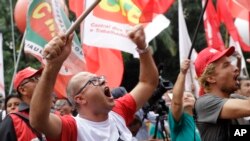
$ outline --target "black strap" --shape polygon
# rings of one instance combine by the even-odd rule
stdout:
[[[14,114],[21,118],[28,126],[32,131],[32,132],[36,134],[37,138],[41,141],[45,141],[42,136],[42,134],[38,132],[38,131],[31,127],[30,123],[29,122],[29,117],[26,115],[20,112],[15,112],[10,114]]]
[[[3,111],[4,110],[0,111],[0,124],[3,120],[2,118],[3,116]]]

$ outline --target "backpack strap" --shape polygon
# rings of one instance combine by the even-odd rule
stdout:
[[[37,138],[41,141],[45,141],[44,140],[41,133],[39,133],[36,129],[32,128],[29,122],[29,117],[26,115],[20,112],[15,112],[13,113],[9,113],[12,114],[17,115],[19,117],[23,120],[32,131],[32,132],[36,134]]]

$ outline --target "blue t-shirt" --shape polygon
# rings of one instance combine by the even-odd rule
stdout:
[[[179,121],[180,122],[176,122],[172,114],[172,111],[170,110],[168,115],[168,119],[169,123],[170,133],[171,141],[201,141],[200,135],[198,129],[196,127],[193,117],[186,113],[183,113]]]

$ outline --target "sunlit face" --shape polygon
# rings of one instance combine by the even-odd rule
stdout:
[[[250,80],[241,80],[240,83],[240,94],[248,97],[250,96]]]
[[[13,97],[9,99],[6,106],[6,112],[8,113],[17,112],[18,111],[18,107],[21,102],[21,100],[19,98]]]
[[[238,89],[238,83],[237,78],[239,74],[239,71],[237,67],[231,64],[230,59],[227,57],[222,57],[222,58],[215,62],[216,67],[215,68],[215,74],[213,76],[213,80],[215,81],[211,83],[213,83],[223,92],[229,94],[231,94]]]

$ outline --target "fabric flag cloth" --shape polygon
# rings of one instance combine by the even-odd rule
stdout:
[[[120,77],[122,79],[123,68],[118,68],[118,66],[124,66],[120,64],[114,66],[113,60],[118,62],[119,57],[122,60],[119,50],[129,53],[133,54],[137,58],[139,56],[135,49],[136,45],[129,39],[127,35],[134,25],[139,23],[140,10],[129,0],[126,0],[119,3],[116,1],[101,1],[97,7],[88,15],[83,24],[81,28],[81,35],[86,58],[87,66],[88,71],[93,72],[98,72],[95,70],[103,70],[103,73],[99,71],[101,74],[112,74],[111,76],[107,76],[109,82],[119,82],[117,81]],[[151,40],[171,23],[162,15],[158,15],[153,19],[152,23],[145,24],[145,28],[146,40],[148,43]],[[83,2],[82,1],[84,9],[85,9],[91,5],[93,1],[87,0]],[[106,60],[102,60],[102,56],[97,56],[101,54],[108,56],[115,56],[115,58],[108,57],[105,58]],[[121,72],[117,71],[114,73],[109,73],[114,71],[114,69],[122,70]],[[93,62],[93,60],[99,60],[99,62],[93,63],[87,63],[89,62]],[[71,0],[70,3],[79,2],[75,0]],[[98,52],[98,55],[91,53],[89,52]],[[69,5],[74,6],[74,3]],[[109,68],[105,66],[112,66]],[[106,54],[110,52],[112,54]],[[117,80],[111,80],[115,78]],[[124,62],[120,61],[122,64]],[[111,60],[106,59],[110,58]]]
[[[250,1],[248,0],[228,0],[228,10],[229,8],[232,15],[235,19],[235,21],[234,23],[240,35],[240,37],[242,37],[243,42],[250,46],[250,12]]]
[[[250,1],[248,0],[228,0],[227,3],[229,8],[232,15],[232,16],[236,18],[236,17],[239,18],[249,21],[250,13]]]
[[[240,36],[242,37],[242,41],[248,45],[249,47],[250,45],[250,30],[249,21],[247,21],[243,19],[239,18],[235,18],[234,23]]]
[[[0,94],[4,99],[5,97],[5,92],[4,77],[4,71],[3,56],[3,37],[1,32],[0,34]]]
[[[141,10],[141,14],[139,20],[141,23],[150,22],[152,21],[155,14],[161,14],[167,12],[167,11],[170,7],[173,4],[174,0],[132,0],[133,3]]]
[[[188,58],[188,55],[191,48],[192,43],[191,42],[186,25],[186,24],[183,13],[183,9],[181,0],[178,0],[178,14],[179,38],[179,48],[180,64],[186,59]],[[194,50],[193,50],[191,55],[191,59],[190,67],[187,73],[185,83],[185,91],[190,91],[190,92],[194,90],[194,93],[196,97],[199,97],[199,93],[200,87],[198,82],[196,78],[197,78],[194,65],[193,63],[197,56],[197,52]]]
[[[137,51],[135,50],[136,46],[127,36],[128,33],[132,28],[135,24],[139,24],[139,18],[140,12],[138,8],[129,0],[125,0],[124,3],[118,3],[116,0],[112,5],[107,1],[101,1],[99,5],[89,14],[84,22],[83,27],[82,38],[83,43],[89,46],[92,46],[104,48],[110,48],[120,50],[132,54],[136,57],[138,57]],[[145,24],[145,31],[147,44],[150,41],[164,29],[169,25],[170,21],[164,17],[166,16],[161,15],[157,15],[150,24]],[[88,0],[84,2],[86,2],[86,7],[89,7],[92,1]],[[125,8],[130,7],[130,10]],[[151,27],[150,29],[150,25],[152,25]]]
[[[48,1],[42,0],[35,0],[30,3],[27,16],[27,23],[25,41],[25,45],[24,49],[25,53],[33,55],[37,59],[44,64],[46,63],[42,56],[42,52],[45,45],[49,41],[59,32],[65,33],[70,26],[71,23],[60,5],[60,0],[52,0]],[[57,77],[57,80],[54,88],[55,92],[59,98],[66,97],[66,87],[69,79],[75,74],[81,71],[85,71],[85,61],[82,50],[81,45],[75,33],[72,43],[72,51],[71,53],[64,63]]]
[[[208,4],[203,17],[204,22],[204,26],[206,37],[207,43],[209,47],[212,47],[218,50],[224,50],[225,48],[224,43],[221,36],[219,28],[220,26],[220,20],[219,20],[215,9],[213,5],[212,0],[208,0]],[[206,0],[202,0],[202,5],[204,9],[205,1]]]
[[[223,21],[229,33],[233,39],[235,41],[239,42],[239,43],[241,47],[244,51],[248,51],[249,53],[250,49],[250,46],[243,42],[242,39],[239,34],[234,24],[234,21],[232,16],[226,4],[226,0],[221,0],[217,1],[217,10],[219,18],[221,21],[222,23]]]
[[[86,61],[86,70],[97,75],[104,75],[108,81],[109,86],[112,87],[116,87],[120,86],[122,80],[124,69],[123,57],[122,56],[121,51],[107,48],[101,48],[93,46],[89,46],[85,44],[82,44]],[[83,0],[70,0],[69,2],[69,6],[71,10],[75,13],[78,18],[84,10],[85,8],[85,1]]]
[[[84,49],[86,62],[86,67],[88,71],[96,74],[97,75],[104,75],[106,78],[110,87],[116,87],[120,86],[122,80],[124,69],[123,58],[121,52],[117,50],[111,49],[94,47],[90,47],[85,45],[83,49]]]

